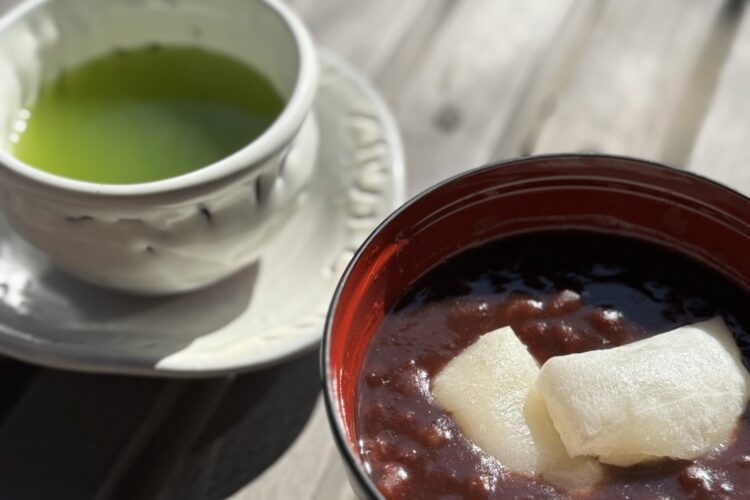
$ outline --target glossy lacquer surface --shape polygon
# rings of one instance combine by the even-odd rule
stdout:
[[[726,188],[694,175],[639,160],[609,156],[559,155],[527,158],[475,170],[441,184],[412,200],[383,224],[360,250],[345,276],[335,296],[326,331],[324,361],[328,402],[335,432],[360,487],[371,495],[376,495],[373,484],[362,471],[355,420],[358,381],[363,360],[373,334],[381,324],[385,315],[416,280],[447,258],[463,250],[493,240],[522,233],[575,229],[627,236],[658,244],[695,259],[729,278],[741,289],[750,289],[750,262],[745,257],[750,244],[750,200]]]

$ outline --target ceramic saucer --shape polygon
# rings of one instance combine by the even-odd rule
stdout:
[[[189,294],[165,298],[135,297],[105,290],[79,282],[54,269],[43,256],[23,241],[0,216],[0,353],[39,364],[83,371],[166,376],[206,376],[261,368],[281,361],[318,345],[331,295],[340,276],[357,247],[375,226],[404,199],[403,153],[395,121],[372,86],[351,67],[328,53],[321,53],[321,84],[314,108],[321,140],[316,174],[295,216],[273,241],[256,264],[217,285]]]

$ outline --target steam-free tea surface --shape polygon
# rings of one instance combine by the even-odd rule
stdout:
[[[195,48],[160,46],[153,46],[125,51],[118,51],[66,71],[42,88],[38,98],[19,118],[27,124],[16,128],[22,132],[10,137],[14,155],[23,161],[48,172],[75,179],[103,183],[124,184],[154,181],[180,175],[213,163],[244,147],[262,133],[280,113],[284,102],[267,79],[254,69],[229,57]]]

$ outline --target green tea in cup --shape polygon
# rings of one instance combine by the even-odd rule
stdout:
[[[13,156],[39,169],[71,179],[108,184],[131,184],[160,180],[181,175],[211,164],[239,150],[264,132],[281,112],[284,102],[272,85],[263,75],[251,67],[227,56],[197,48],[154,45],[135,49],[116,51],[65,71],[42,87],[35,101],[21,112],[10,140]]]

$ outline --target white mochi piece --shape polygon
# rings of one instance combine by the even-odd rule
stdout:
[[[718,447],[731,438],[739,417],[747,405],[750,389],[750,377],[741,360],[741,355],[731,333],[721,318],[715,318],[620,347],[551,358],[542,367],[536,386],[545,403],[553,422],[570,456],[596,456],[603,463],[625,466],[660,458],[695,459]]]
[[[437,403],[449,413],[465,435],[485,452],[495,457],[510,470],[527,475],[540,477],[556,486],[572,489],[579,489],[598,483],[603,470],[595,460],[587,458],[571,459],[552,424],[542,399],[533,389],[540,367],[509,326],[483,335],[463,352],[450,361],[432,380],[432,393]]]

